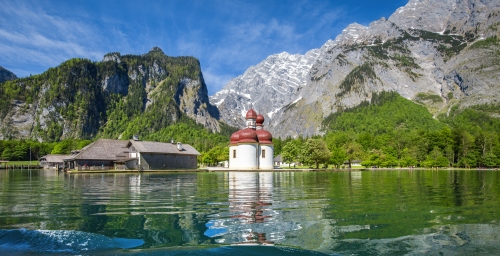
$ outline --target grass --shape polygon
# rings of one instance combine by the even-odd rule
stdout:
[[[495,36],[491,37],[489,37],[483,40],[479,40],[473,44],[471,45],[470,49],[487,48],[493,45],[499,45],[500,40]]]
[[[30,161],[29,160],[27,161],[10,161],[6,164],[10,166],[15,165],[30,165]],[[31,165],[39,165],[39,161],[37,160],[32,160],[31,163]]]

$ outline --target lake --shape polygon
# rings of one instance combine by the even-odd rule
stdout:
[[[447,255],[499,255],[500,248],[500,172],[484,170],[405,170],[289,172],[231,172],[72,174],[57,173],[53,170],[0,170],[0,254],[19,255],[33,254],[74,255],[211,255],[402,255],[410,254]]]

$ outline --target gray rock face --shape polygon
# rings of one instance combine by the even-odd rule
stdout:
[[[220,127],[218,122],[219,114],[218,109],[209,103],[208,92],[202,76],[197,80],[193,80],[186,78],[181,81],[177,88],[175,99],[181,111],[198,123],[214,131],[220,132]]]
[[[383,18],[373,22],[367,27],[355,23],[350,25],[333,40],[328,41],[307,58],[307,65],[297,65],[297,59],[280,58],[279,65],[275,64],[275,54],[254,67],[249,68],[243,75],[230,81],[222,90],[214,95],[210,100],[221,110],[221,118],[230,124],[242,126],[241,116],[251,103],[258,112],[267,113],[267,128],[277,137],[321,134],[321,123],[324,118],[340,109],[353,107],[371,98],[373,93],[384,91],[395,91],[409,99],[414,99],[418,94],[437,95],[444,100],[428,108],[435,114],[444,113],[453,105],[459,103],[464,106],[498,101],[492,96],[499,92],[500,70],[497,53],[500,49],[499,44],[483,47],[472,47],[473,43],[491,36],[500,36],[496,28],[500,23],[500,1],[466,0],[410,0],[406,6],[400,8],[388,19]],[[277,81],[281,81],[280,88],[286,88],[287,82],[294,90],[281,90],[281,94],[274,93]],[[303,81],[296,87],[291,81]],[[297,78],[291,79],[292,74]]]
[[[114,93],[125,94],[128,92],[129,78],[128,76],[122,76],[119,74],[112,74],[114,75],[105,78],[102,82],[102,86],[104,90]]]
[[[468,32],[478,34],[477,32],[481,32],[485,36],[491,35],[491,31],[487,31],[488,26],[494,23],[498,22],[498,8],[500,8],[500,2],[493,0],[430,0],[410,0],[406,6],[397,9],[395,13],[390,16],[389,20],[404,29],[419,29],[434,32],[439,32],[443,33],[446,31],[453,33],[464,35]]]
[[[103,62],[110,61],[115,61],[113,62],[121,63],[121,61],[120,57],[121,57],[119,53],[108,53],[110,54],[106,54],[103,58]]]
[[[268,58],[255,66],[250,67],[243,75],[233,79],[220,91],[210,97],[210,102],[218,108],[224,121],[233,126],[238,127],[244,126],[244,116],[251,106],[259,113],[263,114],[266,119],[265,124],[268,124],[270,119],[281,109],[298,98],[300,93],[299,88],[303,87],[307,83],[309,70],[316,59],[320,49],[313,49],[304,55],[296,54],[293,55],[285,52],[269,56]]]

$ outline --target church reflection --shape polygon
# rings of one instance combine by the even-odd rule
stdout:
[[[216,242],[237,245],[273,245],[275,241],[284,238],[284,232],[293,230],[300,229],[299,225],[295,223],[289,223],[283,222],[281,212],[273,209],[273,172],[228,172],[228,184],[229,188],[228,197],[228,212],[222,212],[216,215],[219,218],[209,221],[206,225],[208,229],[205,233],[207,236],[216,238]]]

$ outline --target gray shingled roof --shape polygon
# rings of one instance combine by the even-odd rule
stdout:
[[[63,159],[65,159],[69,157],[69,155],[52,154],[48,154],[40,158],[40,160],[41,162],[44,158],[46,162],[53,163],[63,163]]]
[[[282,155],[280,154],[274,158],[273,161],[276,162],[282,162]]]
[[[137,152],[142,153],[153,153],[172,154],[195,155],[201,155],[198,151],[191,146],[187,144],[182,144],[183,150],[177,150],[177,144],[167,143],[156,142],[140,141],[136,141],[132,140],[131,142],[133,147],[135,148]]]
[[[100,139],[85,147],[77,154],[64,159],[83,159],[88,160],[92,159],[99,160],[114,160],[126,158],[128,157],[128,147],[129,141],[123,140]]]

